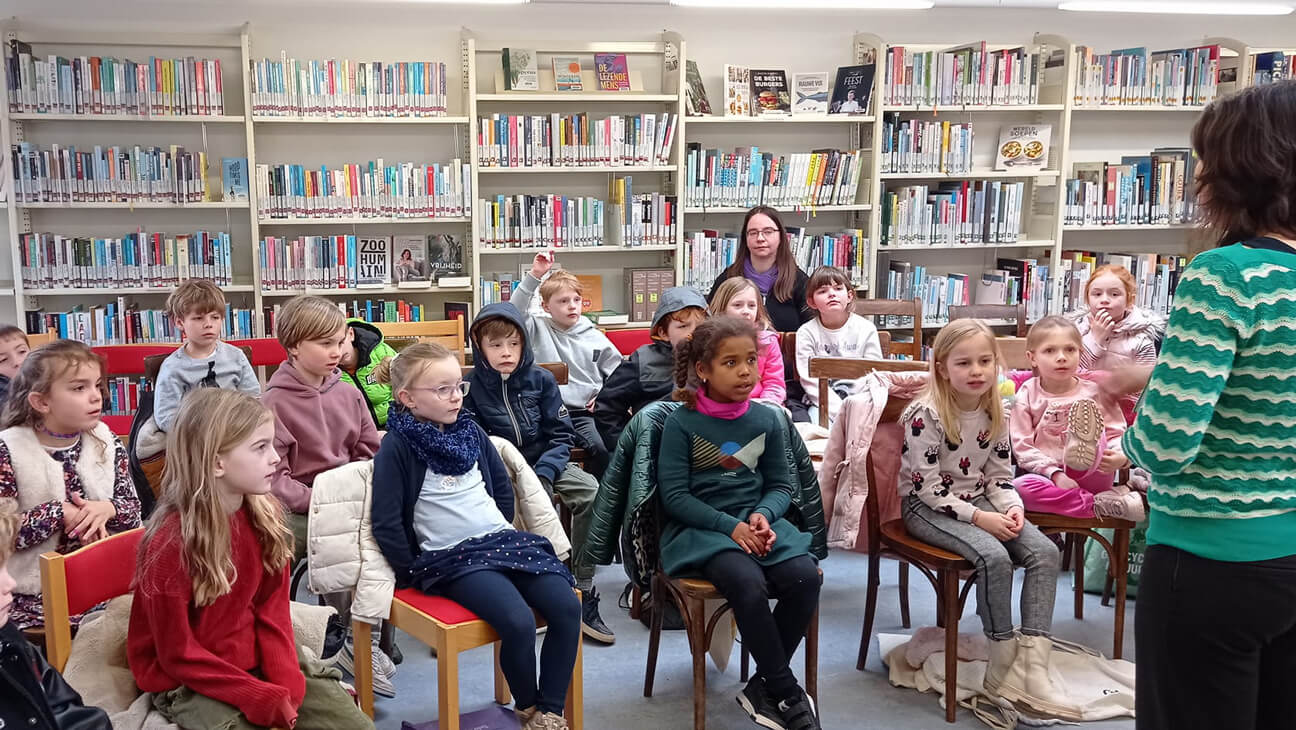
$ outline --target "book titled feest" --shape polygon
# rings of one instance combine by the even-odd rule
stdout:
[[[501,52],[506,90],[513,91],[539,91],[538,70],[535,49],[509,48],[503,48]]]
[[[697,63],[692,60],[686,60],[686,85],[685,89],[686,105],[686,113],[690,116],[702,116],[711,115],[712,111]]]
[[[792,114],[822,115],[827,113],[829,98],[829,74],[825,72],[814,72],[793,74],[792,91]]]
[[[624,92],[630,90],[630,83],[626,53],[596,53],[594,57],[596,76],[601,91],[617,91]]]
[[[753,110],[757,116],[788,116],[791,112],[791,97],[786,72],[781,69],[754,69],[750,71],[751,85],[751,95]]]
[[[746,67],[726,64],[724,68],[725,88],[725,116],[751,116],[751,106],[750,69]]]
[[[378,288],[392,284],[391,267],[391,237],[382,236],[358,237],[357,244],[357,263],[356,286],[360,288]]]
[[[836,81],[828,111],[829,114],[868,114],[876,67],[875,63],[861,65],[838,67],[836,75]]]
[[[553,56],[552,61],[553,70],[555,81],[555,87],[557,91],[583,91],[583,86],[581,71],[581,63],[579,57],[573,56]]]
[[[1047,166],[1049,146],[1051,135],[1051,124],[1027,124],[1025,125],[1010,125],[1002,128],[996,155],[995,170],[1006,170],[1015,168],[1042,169]]]

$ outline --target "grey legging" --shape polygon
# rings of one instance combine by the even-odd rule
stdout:
[[[1025,634],[1045,635],[1050,632],[1060,560],[1058,548],[1033,525],[1027,522],[1016,539],[1002,542],[979,527],[932,510],[913,495],[906,495],[902,507],[904,521],[910,535],[933,545],[957,553],[975,565],[977,586],[977,611],[982,620],[984,632],[993,640],[1012,638],[1014,625],[1011,610],[1013,565],[1023,565],[1025,572],[1021,601],[1021,631]],[[986,497],[980,495],[970,502],[983,511],[996,511]]]

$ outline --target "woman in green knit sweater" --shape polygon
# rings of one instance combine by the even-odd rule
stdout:
[[[1200,159],[1197,172],[1198,206],[1220,247],[1195,257],[1180,278],[1162,350],[1123,446],[1130,460],[1152,473],[1147,551],[1140,579],[1136,619],[1137,675],[1137,727],[1142,729],[1291,728],[1296,720],[1296,586],[1296,317],[1296,115],[1296,81],[1246,89],[1210,104],[1194,128],[1191,141]]]

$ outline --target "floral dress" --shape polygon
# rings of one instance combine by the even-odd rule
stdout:
[[[58,534],[58,552],[67,553],[84,546],[79,540],[69,538],[64,531],[62,501],[49,501],[22,512],[13,548],[17,551],[33,548],[53,535]],[[141,526],[141,508],[130,473],[127,453],[120,441],[113,437],[114,482],[111,500],[117,514],[106,523],[107,530],[113,534]],[[79,461],[83,440],[58,450],[47,449],[50,456],[61,463],[66,485],[66,500],[70,501],[73,494],[86,498],[76,466]],[[10,619],[20,629],[44,625],[41,594],[15,593]],[[18,487],[8,445],[0,440],[0,499],[18,499]],[[71,617],[72,626],[78,625],[80,615]]]

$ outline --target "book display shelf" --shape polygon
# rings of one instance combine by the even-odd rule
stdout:
[[[751,200],[700,195],[697,161],[711,151],[721,156],[786,159],[826,149],[849,157],[858,179],[852,195],[776,205],[786,225],[805,237],[848,235],[859,296],[900,298],[899,282],[918,267],[928,276],[965,276],[970,283],[1015,261],[1034,261],[1031,319],[1068,307],[1066,261],[1076,250],[1187,256],[1197,251],[1191,220],[1081,222],[1068,196],[1078,163],[1112,163],[1160,148],[1185,147],[1201,104],[1090,104],[1077,94],[1080,72],[1075,41],[1051,34],[975,45],[982,52],[1036,58],[1033,93],[967,102],[903,97],[890,84],[887,65],[928,52],[949,52],[957,43],[915,45],[862,33],[841,54],[841,65],[876,64],[869,110],[862,114],[771,117],[723,116],[724,88],[708,87],[714,115],[686,115],[688,45],[679,34],[667,31],[651,42],[502,40],[461,31],[457,60],[423,53],[422,59],[445,63],[443,108],[434,115],[386,116],[259,113],[257,60],[278,58],[281,48],[255,48],[252,28],[226,35],[26,32],[16,20],[4,28],[5,41],[30,44],[32,56],[219,59],[224,108],[192,115],[13,111],[0,104],[0,132],[6,153],[16,144],[75,146],[79,153],[100,146],[182,148],[206,154],[208,179],[219,185],[222,158],[244,158],[250,178],[248,200],[233,200],[221,189],[182,203],[155,200],[22,201],[15,194],[15,170],[7,175],[8,250],[0,266],[0,318],[24,323],[27,312],[124,307],[159,310],[171,286],[140,278],[99,282],[94,286],[32,286],[24,282],[21,237],[34,232],[93,238],[152,232],[225,234],[215,249],[228,258],[222,286],[243,327],[235,336],[266,336],[273,309],[295,293],[317,294],[344,301],[394,297],[423,307],[425,319],[439,319],[445,302],[468,302],[468,317],[522,276],[558,221],[577,227],[556,255],[559,265],[603,282],[599,309],[632,313],[631,272],[669,270],[676,281],[708,290],[715,275],[714,239],[735,238]],[[268,214],[256,181],[258,166],[299,165],[311,176],[383,159],[419,165],[463,163],[464,214]],[[261,243],[265,238],[430,235],[450,235],[462,241],[464,278],[452,286],[341,288],[269,281]],[[647,117],[668,122],[646,157],[575,162],[550,158],[518,164],[498,159],[501,134],[526,136],[548,124],[635,126]],[[1019,225],[1005,235],[937,237],[903,234],[904,202],[984,190],[1011,188]],[[975,129],[957,171],[896,168],[887,158],[896,128],[946,123]],[[996,169],[1001,130],[1014,125],[1048,125],[1047,165]],[[538,90],[507,90],[500,55],[521,45],[535,50]],[[1254,56],[1265,51],[1228,39],[1206,39],[1236,70],[1235,89],[1254,83]],[[629,90],[602,91],[593,73],[595,54],[624,54]],[[550,61],[575,57],[586,72],[582,91],[558,91]],[[506,212],[523,236],[501,233]],[[811,269],[825,249],[806,247]],[[943,321],[935,314],[923,324],[938,327]],[[647,326],[633,317],[625,326]]]

